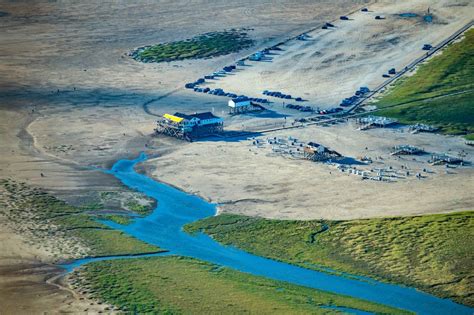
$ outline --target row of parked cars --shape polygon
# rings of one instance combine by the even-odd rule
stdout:
[[[302,112],[312,112],[315,110],[310,106],[305,106],[289,104],[286,104],[285,107],[288,108],[298,110]]]
[[[337,113],[344,110],[340,107],[335,107],[337,108],[326,109],[328,110],[322,110],[318,112],[320,115],[333,114]]]
[[[192,88],[195,92],[202,93],[206,93],[212,95],[229,97],[230,98],[235,98],[244,99],[259,103],[266,103],[270,102],[266,99],[260,98],[256,98],[248,97],[244,95],[238,95],[234,93],[226,92],[222,89],[221,88],[211,89],[208,87],[203,88],[197,87]]]
[[[388,74],[383,74],[382,76],[385,78],[390,78],[391,75],[395,75],[396,73],[396,69],[394,68],[392,68],[388,70]]]
[[[370,92],[370,89],[367,87],[360,87],[359,90],[357,90],[353,96],[343,99],[340,105],[344,107],[351,106],[355,103],[362,97],[366,94]]]
[[[217,78],[215,77],[220,77],[226,75],[226,74],[231,72],[237,68],[237,66],[235,65],[230,65],[222,68],[222,70],[216,71],[209,75],[206,75],[202,78],[197,79],[195,82],[186,83],[185,86],[186,88],[193,89],[198,85],[204,83],[206,79],[207,80],[211,80]]]
[[[293,97],[291,95],[282,93],[277,91],[272,91],[264,90],[262,93],[262,94],[274,97],[285,99],[292,99]],[[302,101],[304,100],[300,97],[297,97],[296,96],[295,101]]]
[[[196,87],[194,89],[195,92],[211,94],[211,95],[222,96],[232,97],[231,98],[237,97],[237,94],[226,92],[222,89],[218,88],[214,89],[210,89],[209,87],[202,88]]]

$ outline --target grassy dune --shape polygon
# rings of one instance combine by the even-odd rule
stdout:
[[[440,126],[444,132],[452,134],[470,134],[473,138],[474,128],[474,29],[465,33],[465,38],[459,42],[452,44],[444,50],[442,54],[434,57],[426,63],[422,64],[414,75],[401,80],[376,103],[382,110],[378,114],[397,118],[403,123],[413,123],[420,122]]]
[[[103,224],[97,221],[95,216],[86,213],[88,207],[75,207],[39,189],[32,188],[23,183],[19,183],[11,180],[1,180],[0,184],[5,192],[1,199],[2,205],[1,210],[20,232],[30,234],[32,239],[36,239],[38,243],[45,243],[55,240],[64,240],[69,242],[67,243],[60,241],[49,247],[59,247],[60,252],[67,252],[78,255],[75,249],[70,247],[79,243],[86,246],[91,250],[86,255],[96,256],[130,254],[154,252],[161,251],[157,247],[140,241],[121,232],[110,229]]]
[[[436,295],[453,299],[474,307],[474,212],[463,212],[454,214],[444,214],[398,218],[391,218],[345,221],[291,221],[271,220],[233,215],[221,215],[203,220],[186,226],[188,232],[204,231],[220,242],[233,245],[253,253],[317,270],[328,267],[338,272],[346,272],[365,275],[416,287]]]
[[[102,261],[89,264],[74,273],[72,282],[78,287],[88,291],[95,297],[117,306],[121,309],[132,313],[189,314],[233,314],[240,313],[267,314],[316,314],[337,313],[333,310],[320,308],[327,305],[348,307],[377,313],[392,314],[402,314],[402,311],[352,298],[314,290],[254,276],[193,259],[178,257],[155,257],[129,260]]]
[[[131,53],[133,58],[138,61],[149,62],[167,62],[188,59],[205,58],[229,54],[240,51],[242,49],[250,47],[254,42],[248,38],[247,33],[235,30],[230,31],[214,32],[201,35],[186,40],[167,43],[163,43],[139,49]]]

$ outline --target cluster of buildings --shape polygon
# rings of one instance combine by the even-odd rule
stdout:
[[[432,126],[424,124],[418,123],[419,124],[411,125],[409,128],[409,129],[411,133],[426,132],[434,132],[438,130],[439,128]]]
[[[431,158],[429,162],[433,165],[449,165],[454,164],[463,165],[465,161],[461,158],[455,157],[442,153],[440,154],[432,154]]]
[[[223,132],[224,128],[224,120],[210,112],[205,112],[190,114],[186,114],[178,112],[172,114],[165,113],[157,122],[157,128],[154,130],[158,133],[189,141],[204,137],[215,135]],[[238,98],[233,98],[228,101],[229,113],[233,115],[247,112],[251,112],[265,110],[265,108],[259,104],[252,102],[248,97],[236,97]]]
[[[313,161],[318,161],[320,162],[343,157],[341,154],[322,145],[314,142],[310,142],[304,147],[303,152],[303,157],[306,159]]]
[[[397,123],[397,120],[390,118],[378,116],[364,116],[366,117],[361,117],[357,119],[356,120],[357,123],[361,125],[358,130],[364,130],[375,127],[383,127],[381,128],[387,127],[393,125]]]
[[[158,133],[163,134],[185,140],[191,141],[202,137],[214,135],[223,132],[223,119],[214,115],[210,112],[206,112],[190,114],[185,114],[177,112],[173,114],[164,114],[157,122],[157,128],[154,130]]]
[[[409,145],[401,145],[393,147],[391,154],[392,155],[416,155],[425,153],[425,151],[424,149]]]
[[[316,162],[325,162],[336,161],[344,156],[337,152],[329,148],[318,143],[313,142],[303,143],[292,137],[288,137],[288,139],[274,137],[272,138],[267,138],[266,143],[271,146],[272,152],[280,155],[287,156],[297,159],[304,159]],[[265,143],[258,139],[254,139],[253,143],[257,148],[261,148],[265,147]]]

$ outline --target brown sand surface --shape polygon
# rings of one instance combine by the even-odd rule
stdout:
[[[423,0],[421,1],[401,1],[379,2],[369,7],[369,12],[356,12],[350,15],[348,21],[337,20],[331,23],[336,27],[325,30],[319,28],[311,32],[306,33],[309,37],[305,40],[294,39],[281,46],[284,51],[275,51],[270,62],[248,62],[249,68],[221,79],[211,85],[231,91],[238,88],[239,92],[254,97],[265,97],[260,93],[264,90],[277,91],[307,100],[303,105],[311,105],[322,109],[337,106],[343,98],[352,96],[361,85],[373,88],[387,80],[381,76],[391,68],[400,69],[427,52],[421,49],[425,43],[435,45],[472,20],[474,6],[455,6],[453,1],[439,1]],[[432,23],[427,23],[422,17],[427,14],[428,7],[433,18]],[[416,13],[419,17],[405,18],[398,15],[402,13]],[[279,105],[282,99],[269,97]],[[384,20],[375,20],[376,15],[383,16]],[[284,100],[288,103],[295,103],[294,100]],[[288,114],[295,113],[289,109]]]
[[[308,104],[324,108],[330,107],[362,85],[372,87],[381,82],[381,73],[392,67],[399,68],[423,53],[420,49],[425,42],[436,44],[472,17],[473,5],[466,1],[376,1],[368,14],[354,13],[347,23],[337,21],[337,30],[323,31],[318,27],[365,4],[361,1],[314,2],[304,1],[178,2],[142,3],[134,4],[110,2],[78,3],[49,2],[42,4],[1,2],[0,11],[9,13],[0,17],[1,34],[0,39],[0,175],[41,187],[69,201],[86,200],[91,192],[124,189],[115,179],[92,168],[110,166],[116,159],[134,157],[142,150],[157,158],[145,163],[144,170],[156,178],[220,204],[220,211],[287,219],[334,218],[338,219],[440,212],[472,209],[473,169],[466,167],[447,171],[437,166],[421,181],[412,177],[392,183],[368,181],[340,172],[332,166],[285,158],[271,153],[269,148],[256,149],[249,141],[184,143],[173,139],[152,136],[155,116],[167,112],[212,110],[225,118],[227,129],[253,129],[283,123],[282,115],[291,115],[290,119],[306,116],[282,108],[279,102],[274,103],[268,115],[228,117],[226,100],[215,96],[201,95],[185,90],[183,85],[253,52],[314,28],[308,41],[289,41],[284,45],[285,51],[270,63],[258,63],[209,85],[257,97],[263,89],[275,89],[308,99]],[[61,287],[60,271],[51,265],[51,254],[37,248],[35,240],[25,239],[2,219],[0,225],[2,238],[0,254],[0,295],[4,312],[8,314],[48,312],[96,312],[102,308]],[[352,124],[340,124],[329,128],[314,127],[277,133],[273,136],[317,141],[351,157],[366,155],[380,158],[371,166],[378,167],[409,165],[410,169],[420,171],[426,161],[397,160],[388,155],[391,145],[406,143],[422,146],[434,152],[466,150],[470,160],[473,154],[460,138],[432,135],[411,135],[390,130],[356,131]],[[257,43],[252,49],[217,58],[156,64],[141,64],[125,56],[132,48],[148,44],[183,39],[206,32],[234,28],[254,28],[248,33]],[[435,17],[434,23],[427,24],[417,19],[400,19],[397,13],[414,12],[423,15],[428,6]],[[388,19],[375,22],[374,14],[384,14]]]
[[[84,296],[69,289],[68,285],[59,277],[63,271],[51,263],[54,253],[39,246],[10,227],[9,222],[5,222],[5,218],[0,216],[0,298],[1,314],[46,314],[69,313],[97,313],[104,310],[109,305],[100,305]]]
[[[397,157],[390,154],[394,145],[410,144],[422,148],[428,152],[448,152],[452,155],[466,154],[466,161],[473,161],[474,149],[465,145],[462,138],[429,134],[412,134],[402,129],[376,129],[365,131],[356,130],[357,126],[351,122],[328,127],[308,126],[303,133],[298,129],[276,132],[266,136],[258,137],[264,144],[262,148],[257,148],[250,139],[234,142],[203,142],[179,148],[171,153],[146,162],[149,173],[154,177],[177,186],[182,189],[202,196],[219,205],[220,211],[273,218],[298,219],[351,219],[373,217],[407,215],[466,210],[473,210],[474,169],[470,166],[448,169],[444,166],[431,166],[428,162],[430,155]],[[347,157],[359,158],[366,156],[372,158],[374,162],[368,165],[352,165],[360,170],[390,168],[402,175],[408,169],[411,175],[391,182],[381,182],[370,180],[362,180],[361,176],[351,175],[346,172],[340,172],[335,166],[290,158],[286,155],[274,153],[265,140],[274,137],[285,139],[292,137],[303,143],[314,141],[335,150]],[[423,179],[416,179],[415,173],[422,173]]]
[[[275,43],[361,6],[361,1],[314,2],[310,1],[253,1],[179,2],[175,1],[123,3],[101,1],[68,3],[63,2],[25,3],[2,1],[0,11],[4,12],[0,18],[0,91],[0,177],[8,177],[41,187],[67,200],[87,199],[89,192],[105,190],[123,189],[117,181],[89,166],[109,166],[118,158],[135,156],[141,149],[153,154],[166,154],[185,144],[169,139],[156,139],[151,137],[155,117],[144,112],[142,105],[151,100],[157,100],[149,105],[153,113],[178,109],[185,111],[203,110],[213,106],[225,108],[221,99],[206,99],[183,91],[184,83],[203,75],[268,44]],[[97,312],[102,306],[97,308],[74,294],[51,283],[48,279],[57,279],[60,270],[50,265],[51,255],[35,248],[37,240],[24,239],[2,219],[0,223],[0,262],[0,307],[5,314],[57,313],[62,312]],[[256,41],[256,46],[246,51],[218,58],[160,64],[142,64],[126,58],[126,53],[137,46],[187,38],[205,32],[234,28],[255,28],[250,34]]]

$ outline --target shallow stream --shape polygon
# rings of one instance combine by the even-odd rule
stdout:
[[[453,302],[449,300],[435,297],[412,288],[378,282],[374,280],[361,277],[345,277],[311,270],[253,255],[233,247],[222,245],[203,233],[190,235],[182,231],[184,225],[216,214],[216,205],[209,203],[195,195],[191,195],[165,184],[155,181],[144,175],[137,173],[134,168],[136,164],[147,159],[143,153],[137,160],[118,160],[108,173],[113,175],[129,188],[139,191],[158,201],[158,206],[149,216],[135,219],[131,224],[126,226],[108,221],[103,222],[108,226],[169,251],[162,254],[152,254],[147,256],[171,255],[179,255],[191,257],[255,275],[283,281],[303,286],[350,296],[415,312],[421,314],[473,314],[473,309]],[[75,261],[70,264],[63,266],[69,271],[81,265],[95,261],[110,259],[119,259],[134,258],[134,255],[124,257],[113,257],[89,258]]]

